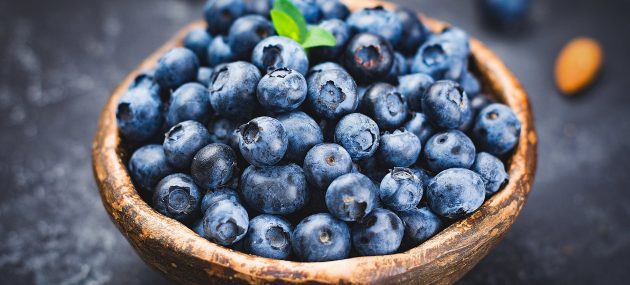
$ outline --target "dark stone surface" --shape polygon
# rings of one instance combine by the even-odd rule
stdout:
[[[69,0],[47,1],[24,0],[18,1],[0,0],[0,182],[0,284],[160,284],[168,282],[139,259],[113,225],[100,204],[90,168],[90,146],[100,110],[116,84],[145,57],[188,22],[201,16],[201,2],[168,0],[140,1],[109,0],[89,1]],[[520,217],[503,242],[469,274],[463,279],[462,284],[621,284],[630,279],[630,195],[625,183],[630,165],[630,97],[626,91],[630,19],[626,16],[630,2],[577,0],[535,1],[530,28],[524,33],[508,36],[484,30],[473,1],[402,1],[397,1],[462,27],[485,42],[501,56],[527,89],[534,107],[540,143],[539,169],[531,196]],[[558,95],[553,85],[552,71],[555,55],[564,42],[577,35],[593,36],[602,42],[606,53],[605,70],[598,83],[581,97],[568,99]]]

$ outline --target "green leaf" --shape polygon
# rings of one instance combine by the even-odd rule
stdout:
[[[295,40],[301,44],[305,39],[308,33],[307,24],[305,19],[298,8],[289,0],[275,0],[273,10],[277,10],[283,12],[291,18],[296,25],[299,32],[299,40]],[[274,25],[276,24],[274,20]]]
[[[290,16],[283,12],[278,10],[273,9],[270,13],[274,27],[278,35],[290,38],[298,42],[301,42],[300,33],[298,26],[295,22]]]
[[[331,33],[324,29],[319,27],[313,27],[309,29],[309,30],[305,40],[301,45],[305,48],[310,48],[322,46],[336,46],[336,39]]]

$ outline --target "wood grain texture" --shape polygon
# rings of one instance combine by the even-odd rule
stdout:
[[[97,133],[92,146],[93,170],[104,206],[114,223],[144,261],[164,274],[168,278],[180,284],[388,284],[396,283],[413,284],[453,284],[481,260],[502,238],[514,222],[524,204],[531,187],[535,173],[537,137],[534,127],[532,114],[526,94],[514,76],[494,53],[476,39],[471,39],[472,65],[484,88],[513,109],[522,123],[520,142],[508,166],[511,179],[507,186],[483,204],[480,209],[465,219],[453,224],[423,244],[404,253],[375,257],[361,257],[329,262],[309,263],[275,260],[253,256],[228,249],[205,240],[183,225],[158,213],[143,201],[136,191],[123,162],[128,155],[121,145],[121,139],[117,130],[115,112],[117,102],[135,76],[141,71],[153,67],[161,54],[173,47],[179,46],[186,33],[194,27],[204,26],[204,22],[196,22],[184,28],[156,52],[150,56],[116,88],[101,114]],[[377,1],[345,1],[351,9],[380,4],[393,9],[393,4]],[[434,31],[440,31],[447,24],[423,16],[424,22]]]

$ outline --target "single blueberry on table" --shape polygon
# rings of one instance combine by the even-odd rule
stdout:
[[[220,245],[228,246],[236,243],[241,240],[245,236],[249,226],[249,217],[246,210],[240,204],[229,199],[224,199],[213,204],[205,211],[203,219],[203,229],[205,234],[204,236],[209,240]]]
[[[210,143],[210,136],[207,129],[200,123],[196,121],[189,120],[180,123],[172,127],[165,135],[163,146],[166,157],[169,164],[179,169],[188,170],[196,153],[202,148]]]
[[[256,88],[261,78],[261,74],[255,66],[250,63],[242,61],[237,61],[216,67],[212,76],[209,88],[210,98],[210,102],[214,110],[221,115],[231,119],[247,119],[254,115],[259,108],[258,101],[256,97]]]
[[[213,67],[221,64],[230,62],[234,60],[235,56],[228,42],[226,37],[219,35],[214,38],[211,42],[207,49],[207,58],[209,66]]]
[[[247,15],[236,20],[229,29],[228,38],[228,42],[235,57],[239,59],[246,60],[251,58],[251,53],[255,46],[262,40],[270,36],[275,35],[275,31],[271,22],[264,17],[259,15]]]
[[[343,56],[344,65],[347,69],[349,73],[353,75],[356,80],[361,83],[369,84],[375,81],[381,80],[387,76],[390,71],[395,59],[393,49],[389,42],[383,37],[374,34],[366,33],[361,33],[354,36],[348,43]]]
[[[475,76],[471,73],[470,72],[467,72],[463,73],[459,80],[459,82],[462,87],[466,93],[469,97],[469,98],[473,98],[477,96],[481,91],[481,86],[479,82]]]
[[[356,110],[359,104],[355,81],[352,78],[347,72],[337,69],[332,69],[316,73],[309,77],[308,86],[308,90],[306,102],[308,108],[319,117],[325,119],[337,119]]]
[[[279,113],[288,112],[296,109],[300,107],[306,98],[307,94],[307,84],[306,80],[302,74],[294,70],[287,68],[281,68],[271,71],[262,77],[257,86],[257,96],[258,100],[263,107],[269,111]]]
[[[279,216],[263,214],[252,219],[249,224],[249,228],[245,240],[245,246],[251,254],[264,257],[285,260],[289,259],[292,253],[291,242],[293,233],[293,229],[289,222]]]
[[[209,32],[213,35],[222,34],[226,34],[233,22],[243,15],[245,11],[245,4],[243,0],[208,0],[204,7],[204,17],[207,23]]]
[[[371,256],[391,254],[397,251],[401,244],[404,233],[404,226],[400,218],[394,213],[388,210],[379,208],[375,209],[363,219],[357,223],[352,228],[352,236],[354,248],[360,256]]]
[[[436,172],[451,168],[470,168],[474,162],[476,154],[476,149],[471,139],[467,137],[464,133],[458,130],[451,130],[436,134],[427,141],[424,150],[424,155],[430,169]]]
[[[485,189],[483,180],[478,174],[468,169],[456,168],[452,168],[443,171],[436,175],[428,186],[427,191],[428,204],[433,212],[443,217],[451,219],[459,219],[473,212],[479,208],[483,202],[485,197]]]
[[[481,6],[485,19],[492,24],[497,24],[503,27],[507,27],[508,28],[524,21],[527,15],[530,2],[529,0],[481,0]]]
[[[256,45],[252,53],[252,57],[251,62],[259,68],[261,72],[266,73],[270,70],[285,67],[295,70],[301,74],[306,75],[309,65],[309,60],[305,51],[301,45],[289,38],[278,36],[271,36],[263,40]]]
[[[421,152],[422,146],[418,137],[412,133],[403,128],[404,129],[398,129],[391,133],[387,132],[381,134],[380,138],[379,147],[376,153],[376,158],[382,166],[387,168],[398,167],[406,167],[410,166],[416,162]]]
[[[403,129],[404,128],[418,137],[422,146],[424,145],[429,138],[433,135],[434,131],[427,118],[423,113],[411,113],[411,119],[403,125]]]
[[[257,166],[268,166],[277,164],[284,156],[287,150],[288,144],[288,140],[287,133],[279,120],[269,117],[264,116],[253,119],[247,123],[239,126],[239,149],[244,158],[251,164]]]
[[[513,150],[519,140],[521,129],[521,124],[515,113],[507,106],[503,104],[495,103],[482,109],[477,116],[473,131],[473,137],[478,144],[480,149],[494,155],[498,156],[506,154]]]
[[[349,16],[350,12],[348,8],[345,4],[338,0],[316,0],[316,1],[320,8],[321,12],[321,16],[323,20],[336,19],[344,20]]]
[[[399,50],[405,54],[415,54],[422,43],[430,36],[430,32],[423,24],[418,17],[417,12],[407,8],[398,8],[395,12],[399,20],[402,24],[402,33],[401,37],[402,39],[396,47],[397,50]]]
[[[205,190],[215,189],[228,184],[238,173],[236,161],[236,156],[233,150],[228,145],[217,143],[212,143],[199,150],[193,159],[191,166],[191,173],[195,183]]]
[[[194,52],[197,57],[202,65],[207,62],[207,49],[210,44],[212,40],[212,36],[203,28],[195,28],[189,32],[184,39],[183,42],[184,47]]]
[[[379,196],[382,203],[388,208],[395,211],[400,211],[409,210],[416,207],[422,198],[423,192],[423,187],[422,182],[419,177],[416,176],[412,170],[407,168],[395,167],[384,177],[380,184],[379,191]]]
[[[312,48],[310,51],[312,58],[315,58],[320,61],[332,60],[336,60],[343,52],[343,50],[346,45],[352,34],[349,27],[344,21],[337,19],[332,19],[323,21],[319,25],[319,27],[331,33],[335,37],[336,41],[335,46],[329,47],[320,47]]]
[[[201,210],[204,214],[206,210],[211,207],[211,205],[219,201],[227,199],[240,204],[241,202],[237,192],[230,188],[221,188],[211,191],[207,191],[204,195],[201,202]]]
[[[309,23],[314,24],[318,22],[321,16],[321,11],[319,6],[316,0],[290,0],[298,8],[305,19]]]
[[[363,218],[373,210],[378,198],[378,187],[366,176],[359,173],[348,173],[334,179],[327,189],[325,198],[327,207],[330,213],[337,218],[346,221],[357,221]]]
[[[284,128],[287,135],[288,144],[285,156],[288,160],[301,164],[304,160],[304,158],[312,147],[321,143],[324,141],[323,133],[316,121],[305,113],[300,111],[293,112],[280,115],[277,118]]]
[[[482,152],[478,153],[475,161],[471,168],[474,171],[479,174],[483,181],[485,186],[486,192],[486,196],[488,197],[494,194],[504,185],[508,182],[509,177],[505,169],[503,162],[494,156],[488,153]]]
[[[456,82],[448,80],[440,80],[431,85],[423,97],[422,102],[422,108],[423,112],[434,126],[440,129],[457,129],[464,125],[472,116],[472,112],[469,99],[462,87]]]
[[[189,120],[193,120],[204,123],[208,121],[213,112],[207,88],[199,83],[186,83],[180,87],[172,94],[166,115],[166,123],[169,128],[181,122]]]
[[[350,230],[346,223],[335,218],[331,215],[326,213],[319,213],[307,217],[300,222],[296,227],[293,233],[292,245],[294,254],[298,260],[308,262],[315,262],[345,259],[349,256],[351,245]]]
[[[317,189],[325,191],[333,180],[340,176],[351,172],[352,168],[352,159],[346,150],[342,147],[336,144],[330,143],[323,143],[315,146],[308,151],[304,160],[303,168],[307,180],[311,186]]]
[[[175,172],[174,168],[168,163],[162,145],[155,144],[151,144],[138,148],[132,155],[129,161],[128,166],[129,174],[135,186],[146,193],[153,193],[154,188],[161,179]]]
[[[413,243],[413,247],[427,240],[439,232],[444,226],[444,224],[438,215],[434,214],[427,206],[422,208],[416,208],[404,211],[398,212],[398,215],[405,226],[405,238]]]
[[[190,50],[186,48],[173,48],[167,52],[158,60],[155,72],[155,78],[161,88],[168,90],[173,90],[187,82],[194,82],[197,78],[197,72],[200,66],[197,56]]]
[[[262,167],[250,166],[246,168],[241,177],[240,191],[245,202],[252,208],[260,212],[268,214],[280,214],[284,215],[293,213],[299,210],[308,202],[309,196],[309,191],[303,170],[297,164],[290,164],[279,166],[270,166]]]
[[[354,33],[369,33],[376,34],[383,37],[393,45],[397,45],[401,39],[401,36],[403,31],[403,27],[402,23],[395,13],[380,6],[373,8],[365,8],[357,11],[350,14],[346,21]]]
[[[161,112],[162,104],[158,95],[153,91],[151,87],[147,85],[143,85],[129,89],[120,97],[116,110],[116,117],[118,129],[123,138],[135,142],[144,142],[152,138],[158,134],[162,125],[162,114]]]
[[[408,114],[407,101],[405,97],[401,94],[397,88],[387,83],[375,83],[368,88],[361,104],[361,108],[365,114],[373,118],[380,130],[387,130],[394,129],[403,124],[406,119]]]
[[[185,223],[193,221],[200,213],[201,196],[201,192],[192,180],[190,176],[181,173],[177,173],[164,177],[157,185],[153,197],[153,207],[160,213],[166,216]]]
[[[422,99],[426,91],[434,82],[433,78],[427,74],[419,73],[415,73],[413,74],[405,75],[398,77],[398,88],[401,93],[407,100],[409,108],[413,111],[418,112],[422,112]]]
[[[225,118],[215,117],[208,125],[208,129],[210,136],[211,142],[216,143],[221,143],[229,145],[232,147],[230,140],[232,139],[234,131],[237,129],[238,125],[236,122]],[[235,149],[239,149],[237,144]]]
[[[353,160],[356,161],[364,159],[373,156],[379,146],[380,134],[377,124],[369,117],[359,113],[353,113],[343,117],[336,126],[334,138],[336,142],[347,150]]]
[[[200,67],[198,71],[197,78],[197,82],[201,84],[205,87],[209,87],[211,77],[213,72],[213,69],[208,67]],[[209,98],[206,99],[209,100]]]

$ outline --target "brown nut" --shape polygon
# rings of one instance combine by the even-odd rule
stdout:
[[[555,76],[556,84],[560,91],[567,95],[572,95],[578,92],[593,82],[597,75],[601,67],[603,59],[603,52],[599,43],[595,40],[590,38],[580,37],[572,40],[563,48],[557,58],[555,68]]]

